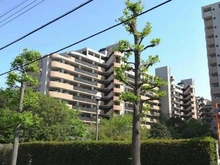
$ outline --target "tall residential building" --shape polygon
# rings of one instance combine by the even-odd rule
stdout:
[[[158,77],[162,78],[163,80],[167,82],[167,86],[162,86],[161,89],[162,90],[166,91],[167,95],[161,98],[161,111],[162,113],[167,115],[170,117],[178,117],[182,119],[183,120],[187,120],[190,118],[197,118],[196,107],[195,92],[194,85],[194,81],[191,79],[181,80],[181,82],[177,84],[173,84],[174,79],[173,76],[171,76],[169,67],[165,66],[165,67],[156,68],[155,73]]]
[[[102,99],[99,106],[99,115],[108,116],[115,114],[123,114],[128,113],[133,111],[132,104],[126,103],[128,102],[122,103],[117,102],[117,101],[121,92],[129,90],[133,90],[130,87],[122,83],[115,79],[114,67],[120,67],[120,58],[123,54],[116,52],[111,52],[114,45],[98,50],[100,51],[95,51],[91,49],[87,48],[82,49],[59,54],[54,54],[46,58],[42,59],[41,64],[41,72],[40,77],[41,85],[39,89],[43,93],[67,102],[68,106],[73,109],[80,109],[81,113],[82,113],[81,118],[84,122],[89,123],[95,123],[96,105],[96,101],[94,97],[97,90],[102,93]],[[159,101],[151,101],[151,105],[150,110],[145,116],[145,120],[143,121],[146,125],[150,126],[150,124],[156,120],[152,117],[159,114]],[[134,72],[126,72],[127,76],[130,83],[134,83]],[[142,96],[143,100],[147,98],[147,96]]]
[[[206,40],[207,54],[209,73],[211,96],[212,102],[213,104],[217,103],[220,105],[220,80],[219,82],[220,76],[220,13],[220,2],[212,4],[202,7],[202,16],[204,20],[205,30]]]
[[[196,97],[196,103],[197,107],[198,119],[199,119],[205,123],[209,124],[211,127],[214,118],[213,113],[212,106],[212,102],[209,100],[202,97]]]

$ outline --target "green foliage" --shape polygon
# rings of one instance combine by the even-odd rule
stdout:
[[[8,143],[12,142],[13,138],[13,131],[16,126],[20,124],[22,125],[22,128],[28,128],[34,125],[35,125],[39,124],[40,120],[37,115],[34,115],[30,112],[26,112],[20,113],[16,111],[14,111],[7,109],[0,109],[0,130],[1,128],[0,137],[0,142],[3,143]]]
[[[101,121],[99,125],[99,140],[104,141],[116,141],[114,140],[121,141],[127,141],[131,140],[132,121],[132,116],[130,115],[125,115],[121,116],[115,116],[110,118],[109,120],[105,119],[101,119]],[[90,126],[90,139],[93,139],[94,141],[95,135],[95,126]]]
[[[159,123],[154,123],[151,125],[150,134],[150,138],[159,139],[169,139],[171,138],[171,134],[169,130],[168,131],[167,127],[158,122]]]
[[[14,70],[8,74],[6,84],[10,87],[17,87],[17,83],[26,82],[29,86],[36,85],[39,83],[38,80],[38,78],[30,74],[35,74],[40,72],[40,70],[38,66],[38,61],[31,63],[32,61],[40,58],[41,56],[39,52],[32,50],[30,50],[24,49],[22,53],[17,56],[11,64],[11,68],[9,69]]]
[[[69,140],[83,138],[87,136],[86,130],[86,126],[78,117],[78,111],[74,111],[68,108],[65,103],[46,95],[32,91],[31,89],[27,89],[25,92],[23,107],[23,112],[18,114],[17,109],[19,93],[16,89],[6,89],[0,91],[4,95],[4,99],[0,97],[1,100],[5,100],[1,105],[0,112],[0,143],[11,143],[13,140],[14,129],[16,125],[21,124],[21,128],[20,141],[43,140]]]
[[[151,40],[150,45],[146,46],[142,44],[143,39],[148,36],[151,32],[152,28],[150,23],[148,22],[141,31],[138,31],[137,26],[137,18],[134,18],[128,21],[124,22],[126,20],[138,15],[142,12],[144,7],[142,4],[141,0],[134,2],[129,1],[131,0],[126,0],[125,3],[126,7],[123,12],[123,16],[118,19],[118,21],[122,22],[126,29],[134,38],[134,42],[133,44],[126,40],[120,40],[117,47],[112,50],[118,51],[124,54],[121,58],[121,65],[119,68],[115,68],[115,78],[118,80],[131,87],[134,90],[122,92],[120,96],[120,101],[127,101],[136,104],[136,102],[140,100],[140,95],[145,95],[149,96],[150,93],[150,98],[146,100],[142,100],[142,104],[137,110],[145,109],[146,111],[145,103],[151,100],[159,100],[162,96],[166,95],[165,91],[158,90],[158,87],[168,84],[157,76],[153,76],[149,75],[148,71],[149,67],[153,66],[156,63],[160,61],[158,55],[153,56],[149,55],[147,60],[141,60],[141,53],[148,48],[156,46],[160,43],[160,39],[156,38]],[[128,81],[126,74],[126,72],[131,70],[136,72],[135,79],[136,85]],[[133,54],[135,57],[135,62],[127,62]],[[140,88],[141,90],[140,94],[137,95],[136,93]],[[136,73],[141,72],[139,75]]]
[[[182,138],[192,138],[199,137],[210,136],[211,131],[210,130],[210,126],[208,124],[204,123],[203,124],[200,120],[192,119],[194,118],[190,119],[183,125],[182,132]]]
[[[186,121],[181,120],[180,118],[176,118],[172,117],[168,119],[165,115],[164,117],[162,113],[161,116],[158,118],[157,119],[159,122],[152,126],[150,130],[150,131],[152,135],[152,131],[154,136],[151,137],[153,138],[161,138],[161,136],[159,132],[169,132],[169,133],[173,139],[184,139],[200,137],[211,136],[211,132],[210,127],[208,124],[201,122],[203,121],[197,120],[192,118]]]
[[[42,119],[38,125],[35,125],[30,128],[24,130],[23,132],[22,139],[25,141],[37,140],[44,141],[50,141],[55,140],[60,141],[78,139],[84,138],[87,136],[86,131],[86,125],[82,123],[82,121],[78,118],[79,112],[71,109],[63,102],[60,101],[47,95],[44,95],[40,93],[36,94],[38,95],[33,96],[33,93],[31,93],[32,99],[35,98],[34,100],[38,100],[37,104],[35,105],[28,109],[33,113],[36,114]]]
[[[126,165],[130,164],[130,158],[131,144],[127,142],[69,142],[36,142],[34,143],[25,143],[20,145],[19,152],[18,165],[26,165],[30,164],[39,165],[64,165],[62,164],[69,165],[75,164],[80,165],[90,164],[99,165]],[[162,165],[175,165],[173,164],[182,165],[217,165],[217,161],[216,144],[215,140],[211,138],[207,138],[203,139],[183,140],[152,140],[143,142],[141,146],[141,154],[142,164]]]

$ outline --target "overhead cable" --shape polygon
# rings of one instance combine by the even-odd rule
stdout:
[[[93,34],[87,37],[80,40],[69,45],[59,49],[47,55],[43,56],[40,58],[34,60],[22,66],[23,67],[27,66],[33,63],[41,60],[53,54],[57,53],[66,49],[73,46],[78,44],[89,39],[101,34],[114,28],[124,23],[133,19],[153,10],[168,3],[169,2],[173,1],[172,0],[168,0],[164,2],[149,9],[141,13],[136,16],[134,16],[121,22],[111,26],[103,30]],[[18,69],[18,68],[16,69],[12,69],[6,72],[0,74],[0,76],[2,76]]]
[[[7,11],[2,13],[1,15],[0,13],[0,18],[4,17],[6,15],[20,6],[26,2],[28,1],[26,0],[24,1],[23,1],[12,8]]]
[[[23,36],[8,44],[0,48],[0,50],[2,50],[8,47],[13,44],[14,44],[19,41],[38,31],[53,23],[66,16],[72,13],[86,5],[93,1],[94,0],[89,0],[73,9],[58,17],[47,23],[32,31]]]

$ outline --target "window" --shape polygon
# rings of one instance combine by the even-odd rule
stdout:
[[[213,17],[213,19],[216,19],[216,17]]]
[[[217,28],[217,26],[214,26],[214,28]]]
[[[216,34],[215,38],[219,37],[217,36]]]
[[[217,56],[219,57],[220,55],[218,54]]]
[[[214,11],[215,9],[216,8],[211,9]]]
[[[218,47],[218,45],[215,46]]]
[[[219,3],[219,7],[220,9],[220,5]]]

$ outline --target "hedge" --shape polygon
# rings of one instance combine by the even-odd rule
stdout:
[[[32,143],[26,143],[20,144],[19,149],[18,160],[17,165],[127,165],[131,164],[131,144],[126,142],[36,142]],[[206,138],[204,139],[178,140],[150,140],[142,142],[141,149],[141,157],[142,165],[217,165],[217,160],[216,141],[211,138]]]
[[[10,144],[0,144],[0,165],[9,165],[10,163],[11,156],[12,150],[12,145]]]

